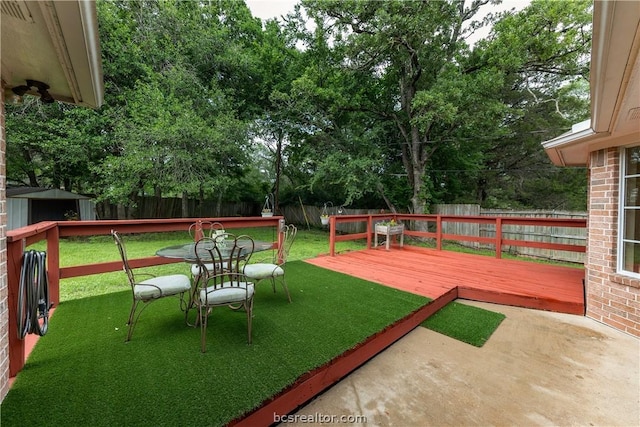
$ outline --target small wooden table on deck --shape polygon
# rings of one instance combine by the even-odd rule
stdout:
[[[393,225],[386,225],[376,224],[374,228],[374,247],[378,247],[378,235],[384,235],[386,238],[385,246],[387,251],[390,249],[390,236],[396,235],[400,235],[400,247],[403,247],[403,238],[404,226],[403,224]]]

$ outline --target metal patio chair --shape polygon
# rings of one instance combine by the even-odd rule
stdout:
[[[201,332],[201,351],[206,353],[206,338],[209,315],[213,308],[226,306],[234,310],[242,309],[246,310],[248,345],[252,343],[252,325],[254,285],[242,271],[242,265],[250,258],[254,248],[254,240],[246,235],[236,236],[225,232],[224,239],[204,237],[195,243],[195,253],[197,264],[201,270],[200,279],[194,289],[192,297],[192,302],[198,313],[196,324],[200,324]]]
[[[269,279],[272,285],[273,291],[276,292],[276,280],[281,283],[289,302],[291,302],[291,297],[285,279],[285,273],[284,266],[287,261],[288,256],[297,234],[297,229],[294,225],[290,224],[283,227],[283,231],[284,235],[282,243],[271,260],[264,260],[264,261],[245,265],[243,272],[249,279],[255,281],[256,285],[261,281]]]
[[[223,224],[221,222],[213,221],[202,221],[198,220],[198,221],[190,225],[189,230],[189,234],[194,242],[200,238],[205,237],[213,238],[215,235],[224,233],[225,231]]]
[[[127,256],[125,246],[118,232],[112,229],[111,233],[119,251],[123,264],[123,269],[127,276],[132,292],[132,305],[127,323],[128,327],[128,331],[126,341],[130,340],[135,326],[141,313],[148,305],[151,302],[164,297],[173,296],[179,296],[180,300],[180,308],[186,310],[186,303],[184,299],[184,294],[190,292],[191,288],[191,280],[187,275],[181,274],[158,276],[146,273],[141,273],[135,274],[130,266]],[[136,280],[141,276],[151,276],[141,281]],[[140,302],[144,303],[141,309],[138,311]]]
[[[224,239],[225,231],[223,224],[219,222],[205,221],[198,221],[190,225],[189,230],[189,234],[194,242],[195,242],[204,237],[214,239]],[[203,271],[199,265],[196,263],[191,265],[191,274],[195,284],[198,282]],[[213,270],[213,265],[207,263],[206,267],[210,270]],[[227,267],[223,265],[223,267]]]

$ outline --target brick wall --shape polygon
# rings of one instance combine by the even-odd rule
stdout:
[[[589,182],[587,255],[585,264],[586,278],[587,316],[633,335],[640,337],[640,280],[616,273],[617,265],[618,209],[621,159],[618,148],[611,148],[591,153]]]
[[[8,298],[7,269],[6,232],[7,219],[6,208],[6,150],[5,127],[4,90],[4,82],[0,82],[0,401],[2,401],[8,392],[9,388],[9,363]]]

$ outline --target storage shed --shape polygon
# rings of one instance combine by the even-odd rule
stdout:
[[[81,220],[95,220],[95,202],[89,197],[58,189],[51,189],[32,187],[10,187],[6,189],[7,203],[7,231],[43,221],[53,221],[68,220],[71,216]]]

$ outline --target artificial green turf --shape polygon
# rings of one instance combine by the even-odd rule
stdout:
[[[482,347],[506,316],[504,314],[494,312],[477,307],[459,303],[451,302],[424,321],[421,325],[436,332],[446,335],[450,337],[478,347]]]
[[[255,295],[252,346],[246,345],[246,313],[222,308],[213,309],[207,336],[208,353],[200,353],[200,330],[185,326],[176,298],[166,298],[152,303],[142,314],[131,341],[125,344],[126,321],[131,301],[130,292],[119,292],[63,302],[51,318],[47,335],[41,338],[2,404],[0,416],[3,426],[31,425],[37,423],[54,426],[152,426],[223,425],[256,407],[295,381],[298,377],[323,364],[425,304],[428,299],[313,266],[299,260],[287,264],[287,279],[293,302],[289,304],[281,288],[275,294],[267,282],[259,285]]]

